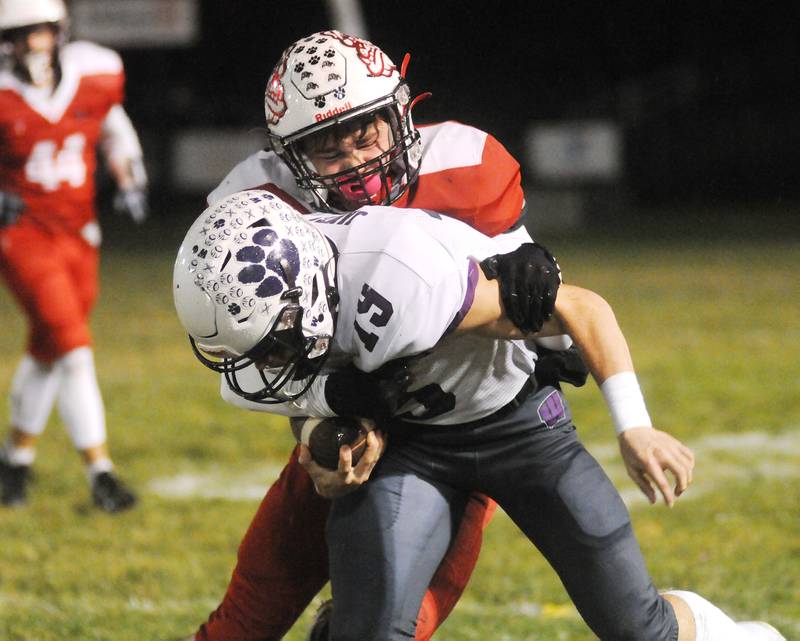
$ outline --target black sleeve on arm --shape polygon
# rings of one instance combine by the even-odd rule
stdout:
[[[388,363],[374,372],[367,373],[351,365],[338,369],[329,374],[326,380],[324,392],[326,401],[332,410],[339,416],[368,418],[380,420],[393,416],[406,399],[405,392],[413,381],[405,360]]]
[[[548,385],[559,388],[561,383],[565,382],[577,387],[584,386],[590,371],[576,346],[572,345],[569,349],[555,351],[537,346],[538,357],[536,362],[534,375],[540,388]]]
[[[512,252],[505,254],[498,254],[485,259],[479,264],[488,280],[497,279],[500,289],[501,298],[506,314],[511,322],[520,330],[527,333],[536,333],[553,314],[557,292],[560,284],[560,269],[553,255],[543,245],[534,242],[523,244]]]

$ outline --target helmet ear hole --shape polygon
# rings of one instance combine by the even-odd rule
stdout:
[[[303,292],[302,287],[296,286],[286,290],[280,295],[281,300],[296,300],[300,298]]]
[[[311,300],[312,304],[316,302],[318,298],[319,294],[319,288],[318,283],[316,278],[312,281],[312,285]]]

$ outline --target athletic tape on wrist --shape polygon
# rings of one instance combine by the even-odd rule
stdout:
[[[629,429],[637,427],[652,427],[652,423],[636,376],[634,372],[620,372],[609,377],[602,384],[600,388],[611,414],[616,433],[619,434]]]

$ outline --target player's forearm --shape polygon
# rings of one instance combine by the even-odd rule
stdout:
[[[578,346],[593,376],[599,385],[611,376],[623,372],[632,372],[634,368],[627,342],[618,324],[610,305],[600,296],[588,290],[568,285],[561,285],[556,302],[555,319]]]
[[[556,322],[564,327],[581,351],[585,362],[600,388],[609,410],[615,430],[619,434],[633,428],[651,427],[652,423],[635,373],[627,342],[608,303],[600,296],[588,290],[563,285],[557,297],[555,314]]]
[[[143,188],[148,182],[142,161],[143,154],[138,136],[122,105],[115,105],[109,112],[102,125],[100,143],[110,171],[119,187],[123,189]]]
[[[544,345],[550,349],[566,349],[570,343],[563,337],[568,333],[562,322],[555,316],[545,322],[541,330],[534,335],[523,332],[508,318],[501,299],[498,281],[487,279],[483,273],[479,271],[473,302],[469,311],[457,328],[455,333],[471,332],[488,338],[507,339],[522,339],[527,338],[546,339],[553,338],[557,340],[551,345]]]

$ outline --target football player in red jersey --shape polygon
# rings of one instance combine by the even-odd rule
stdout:
[[[210,203],[239,190],[256,187],[272,190],[289,199],[301,210],[354,211],[365,203],[429,209],[460,219],[486,234],[499,237],[510,250],[530,239],[522,223],[524,203],[519,164],[494,137],[484,131],[453,121],[416,127],[410,116],[415,101],[404,78],[408,57],[399,70],[384,52],[366,40],[329,30],[300,39],[285,51],[269,78],[264,102],[271,147],[252,155],[237,165],[208,198]],[[280,639],[328,580],[328,562],[323,529],[330,503],[316,493],[313,481],[298,459],[299,447],[263,500],[239,548],[238,560],[224,599],[194,637],[199,641],[257,641]],[[448,553],[433,578],[419,613],[416,640],[428,639],[451,611],[464,589],[476,563],[482,540],[482,530],[494,514],[495,503],[476,493],[467,505],[460,527]],[[356,406],[343,407],[339,396],[337,414],[366,416],[371,409],[357,406],[377,397],[368,391],[369,380],[345,381],[338,390],[357,389]],[[311,638],[325,638],[324,610]],[[559,340],[542,339],[550,348],[567,345]],[[357,482],[363,482],[369,474],[360,474]],[[328,481],[317,477],[319,486]]]
[[[62,0],[0,0],[0,33],[11,64],[0,75],[0,273],[28,319],[27,351],[13,377],[11,393],[11,430],[0,454],[3,505],[17,505],[26,502],[26,486],[37,442],[55,405],[85,463],[94,504],[110,513],[133,507],[137,497],[115,474],[107,445],[104,409],[96,377],[88,319],[97,294],[98,248],[101,234],[95,216],[95,172],[99,146],[119,189],[114,203],[140,223],[147,214],[145,193],[146,183],[139,140],[123,107],[124,71],[117,53],[89,42],[66,42],[67,12]]]

